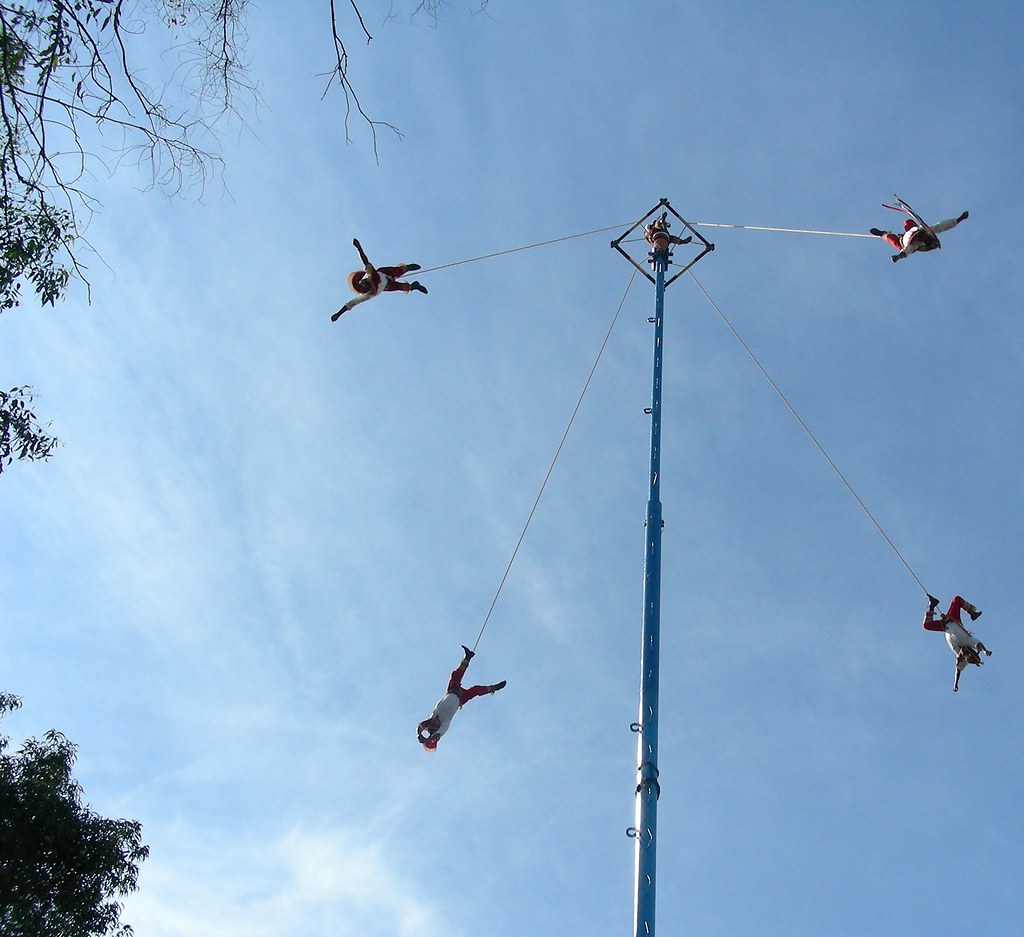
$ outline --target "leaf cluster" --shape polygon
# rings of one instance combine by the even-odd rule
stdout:
[[[48,459],[59,442],[57,438],[49,435],[39,426],[31,406],[34,396],[29,386],[13,387],[8,391],[0,391],[0,472],[15,459],[42,460]],[[0,704],[0,715],[3,710]]]
[[[72,213],[52,204],[44,197],[22,191],[16,194],[8,186],[4,202],[3,223],[0,229],[0,312],[20,305],[22,280],[26,278],[43,305],[53,305],[66,289],[71,273],[62,256],[71,250],[74,239],[74,219]]]

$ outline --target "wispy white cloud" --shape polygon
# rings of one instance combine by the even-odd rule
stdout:
[[[373,841],[374,831],[368,826],[357,832],[345,829],[297,827],[264,842],[244,833],[239,840],[223,841],[218,834],[195,828],[178,831],[177,849],[156,854],[146,863],[141,891],[127,899],[124,917],[138,933],[154,937],[272,937],[287,934],[330,934],[334,937],[355,937],[371,930],[403,937],[438,937],[463,933],[460,927],[442,914],[424,885],[398,872],[381,845]]]

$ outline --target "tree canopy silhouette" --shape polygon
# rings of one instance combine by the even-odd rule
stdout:
[[[0,735],[0,933],[8,937],[92,937],[99,934],[126,937],[133,932],[129,925],[120,923],[121,906],[117,899],[137,889],[138,865],[147,858],[149,850],[141,841],[141,825],[135,820],[103,818],[82,802],[82,789],[71,775],[77,747],[62,734],[51,729],[41,740],[27,739],[15,753],[8,751],[10,739]],[[0,717],[21,706],[20,698],[0,691]]]

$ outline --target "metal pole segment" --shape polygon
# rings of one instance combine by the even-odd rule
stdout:
[[[649,493],[646,520],[639,718],[630,728],[637,733],[637,780],[635,806],[635,825],[627,830],[635,846],[634,937],[655,937],[657,823],[657,805],[660,794],[658,751],[661,562],[663,521],[660,494],[662,387],[665,289],[713,249],[714,245],[674,210],[665,198],[610,245],[655,285],[656,297],[651,426]],[[644,227],[644,238],[652,248],[646,259],[655,275],[651,276],[622,245],[629,235],[659,212],[662,218]],[[666,277],[674,246],[691,245],[699,252],[670,277]],[[678,220],[688,235],[684,238],[669,235],[667,221],[669,213]]]
[[[664,300],[665,276],[669,260],[667,251],[651,253],[655,274],[656,299],[651,426],[649,497],[647,509],[642,631],[640,695],[638,724],[637,779],[634,834],[635,848],[634,937],[655,937],[655,919],[657,823],[657,805],[660,789],[658,778],[658,723],[662,512],[660,497],[660,475]]]

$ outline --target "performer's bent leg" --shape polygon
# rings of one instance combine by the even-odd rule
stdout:
[[[954,620],[961,624],[961,611],[967,611],[973,620],[981,614],[976,607],[962,598],[961,596],[957,595],[952,600],[945,616]]]
[[[459,693],[461,703],[464,704],[470,700],[479,696],[485,695],[491,692],[491,686],[476,685],[471,687],[462,689]]]
[[[451,674],[447,688],[447,693],[455,693],[461,696],[463,691],[461,685],[461,681],[469,662],[464,660],[459,665]]]
[[[394,266],[381,267],[377,270],[388,277],[389,281],[384,288],[383,292],[394,291],[409,292],[411,288],[409,284],[398,279],[403,276],[409,271],[409,267],[404,264]]]

